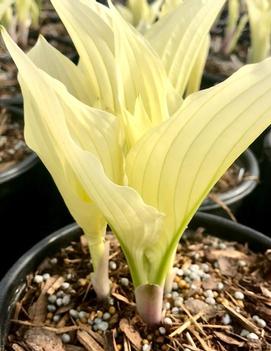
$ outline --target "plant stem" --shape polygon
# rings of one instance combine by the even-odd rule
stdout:
[[[137,310],[140,315],[145,322],[149,325],[155,325],[161,323],[162,314],[163,292],[163,287],[153,284],[146,284],[140,286],[135,289],[135,293]]]
[[[105,243],[100,243],[94,246],[91,246],[90,250],[92,256],[93,265],[94,271],[91,275],[91,280],[98,299],[102,300],[108,297],[110,290],[110,281],[108,277],[108,271],[109,249],[109,243],[108,241]],[[95,255],[92,255],[94,253],[95,251]],[[98,257],[100,259],[97,259],[97,255]]]

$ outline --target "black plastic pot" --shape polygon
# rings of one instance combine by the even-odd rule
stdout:
[[[226,192],[222,193],[218,195],[220,199],[229,207],[232,213],[235,213],[241,205],[244,198],[250,194],[255,188],[258,182],[260,172],[257,160],[253,154],[250,150],[246,150],[236,161],[236,164],[245,169],[245,172],[252,178],[244,181],[234,188]],[[216,203],[209,198],[206,198],[200,207],[200,211],[228,217],[227,216],[227,213]]]
[[[53,231],[58,229],[74,221],[73,220],[62,199],[50,175],[35,153],[32,152],[23,160],[17,163],[6,171],[0,173],[0,229],[2,240],[5,242],[0,245],[0,255],[6,259],[1,259],[0,272],[0,279],[7,270],[24,252],[30,248],[37,242]],[[23,118],[23,113],[21,109],[16,107],[17,111],[11,117],[18,120]],[[7,247],[9,248],[8,255],[6,255]]]
[[[270,129],[265,131],[265,135],[263,139],[263,155],[260,164],[260,171],[261,173],[260,182],[254,192],[245,199],[239,211],[237,211],[237,220],[245,224],[262,232],[271,237],[271,131]]]
[[[23,289],[25,282],[25,278],[29,273],[34,271],[41,261],[47,256],[52,255],[62,247],[66,246],[73,240],[78,239],[81,232],[77,225],[73,224],[52,234],[38,243],[21,257],[8,272],[0,283],[0,350],[4,350],[4,346],[5,338],[7,334],[9,326],[9,320],[15,303]],[[233,240],[249,244],[253,249],[262,251],[271,248],[271,238],[266,237],[262,234],[251,229],[223,218],[204,213],[197,213],[191,222],[189,227],[194,229],[200,226],[205,228],[210,233],[216,236],[222,237],[228,240]]]

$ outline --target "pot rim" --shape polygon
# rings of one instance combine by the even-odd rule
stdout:
[[[244,153],[243,152],[235,162],[241,164],[249,175],[255,177],[255,179],[249,179],[245,180],[232,189],[223,193],[219,193],[218,196],[221,201],[227,205],[230,205],[237,202],[245,197],[251,193],[255,188],[257,186],[260,173],[258,162],[256,158],[251,150],[247,149]],[[214,210],[220,208],[220,205],[214,202],[208,198],[205,198],[199,210],[202,211],[207,211]]]
[[[13,166],[6,170],[7,171],[0,172],[0,185],[1,185],[10,181],[15,178],[20,176],[36,165],[39,161],[39,159],[37,155],[33,152],[30,153],[32,154],[27,155],[22,161],[18,162]]]

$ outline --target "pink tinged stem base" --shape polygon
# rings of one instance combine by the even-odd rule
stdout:
[[[144,321],[146,323],[149,325],[155,325],[161,322],[162,315],[163,293],[163,287],[153,284],[145,284],[147,285],[142,285],[136,288],[135,292],[137,311]]]

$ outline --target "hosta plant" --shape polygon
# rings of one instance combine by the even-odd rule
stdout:
[[[11,35],[16,42],[22,44],[20,45],[26,46],[28,37],[29,29],[31,25],[35,26],[39,25],[38,24],[40,9],[40,5],[41,0],[0,0],[0,24],[4,25],[8,30]]]
[[[51,173],[66,203],[75,219],[83,229],[88,240],[93,266],[92,281],[99,298],[110,294],[107,273],[107,261],[108,249],[104,244],[106,225],[110,226],[119,241],[127,261],[133,281],[138,312],[147,323],[154,324],[160,321],[165,280],[170,276],[179,239],[199,206],[214,185],[232,163],[271,122],[271,60],[245,67],[224,82],[210,89],[192,94],[185,99],[182,98],[188,77],[199,51],[212,23],[223,5],[224,0],[186,0],[176,9],[163,18],[163,25],[152,26],[152,40],[148,40],[124,20],[110,2],[108,8],[90,0],[51,0],[71,36],[80,56],[79,65],[75,65],[41,38],[28,56],[19,49],[3,28],[2,37],[19,70],[19,79],[24,98],[25,118],[25,137],[28,144],[39,156]],[[185,7],[188,13],[180,24],[180,16]]]
[[[250,36],[250,46],[247,55],[247,63],[255,63],[267,58],[270,54],[271,30],[271,0],[228,0],[227,7],[227,18],[224,38],[222,42],[222,50],[225,54],[229,54],[236,49],[236,46],[239,39],[247,24],[249,22]]]
[[[227,19],[224,38],[222,46],[223,46],[223,52],[226,54],[230,54],[236,47],[238,41],[242,33],[245,28],[248,21],[248,16],[246,12],[242,13],[244,6],[243,0],[228,0],[227,7]]]
[[[248,62],[253,63],[258,62],[264,59],[270,55],[271,29],[271,0],[246,0],[248,11],[250,29],[251,39],[251,45],[249,49],[248,56]]]

